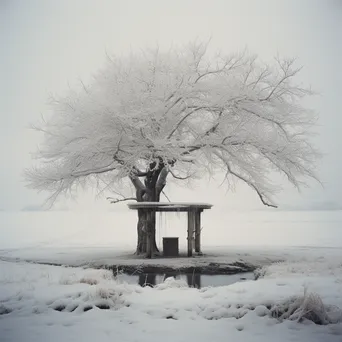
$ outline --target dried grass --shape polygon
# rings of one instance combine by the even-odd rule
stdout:
[[[271,316],[280,320],[280,321],[289,320],[300,322],[307,320],[319,325],[335,324],[342,321],[342,310],[335,306],[327,305],[324,304],[321,298],[317,293],[309,292],[305,288],[303,296],[293,297],[282,303],[273,306],[270,312]]]
[[[98,284],[98,280],[94,278],[88,277],[85,277],[81,278],[79,282],[82,283],[90,285],[96,285]]]

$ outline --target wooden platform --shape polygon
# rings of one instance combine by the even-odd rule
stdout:
[[[179,211],[180,212],[188,212],[191,210],[200,210],[209,209],[213,206],[211,204],[203,203],[198,203],[178,202],[139,202],[135,203],[131,203],[127,205],[131,209],[151,209],[155,211],[160,211],[164,212],[166,211],[175,212]]]
[[[191,257],[193,253],[193,235],[195,232],[195,252],[201,253],[201,215],[202,211],[206,209],[210,209],[213,205],[205,203],[171,202],[138,202],[128,204],[128,207],[133,210],[145,210],[148,212],[152,211],[157,212],[187,212],[188,214],[187,238],[188,242],[188,257]]]

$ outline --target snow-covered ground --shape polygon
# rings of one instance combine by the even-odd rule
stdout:
[[[0,270],[0,341],[26,342],[55,341],[182,341],[218,341],[237,340],[246,342],[253,341],[290,341],[319,342],[342,341],[342,323],[341,319],[342,297],[342,240],[340,230],[342,213],[327,215],[306,213],[280,218],[272,215],[259,220],[251,214],[248,218],[240,217],[229,224],[241,232],[242,240],[238,241],[239,235],[231,228],[223,228],[222,217],[214,223],[204,245],[208,260],[226,262],[241,260],[263,265],[258,281],[246,281],[227,286],[196,289],[187,287],[185,283],[169,279],[153,288],[124,283],[121,277],[114,279],[110,271],[87,268],[55,266],[27,263],[20,260],[57,261],[64,264],[81,265],[96,263],[111,264],[116,261],[131,263],[142,262],[128,257],[134,248],[135,232],[122,221],[117,226],[103,216],[102,221],[85,214],[51,214],[23,213],[15,216],[1,213]],[[183,258],[167,262],[182,265],[202,260]],[[303,315],[308,318],[318,319],[331,324],[317,325],[308,320],[298,320]],[[180,234],[182,229],[175,228],[168,235]],[[210,230],[206,221],[204,229]]]
[[[271,317],[271,311],[284,305],[290,298],[303,296],[305,291],[318,293],[325,305],[330,319],[334,322],[341,318],[341,314],[334,306],[342,307],[342,270],[341,265],[327,263],[323,258],[321,263],[283,263],[268,267],[264,271],[263,277],[257,281],[249,281],[222,287],[203,288],[199,290],[187,287],[184,283],[169,278],[165,283],[152,288],[126,284],[114,279],[109,271],[21,263],[1,262],[0,299],[0,329],[2,342],[90,341],[218,341],[237,340],[246,342],[253,341],[296,341],[319,342],[342,341],[342,323],[319,325],[306,321],[299,323],[295,320],[280,320]]]

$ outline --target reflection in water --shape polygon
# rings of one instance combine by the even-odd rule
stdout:
[[[189,274],[185,274],[181,275],[173,273],[168,273],[164,275],[158,275],[159,280],[163,280],[161,281],[157,281],[157,274],[153,274],[149,273],[150,274],[140,274],[139,277],[138,284],[141,286],[148,286],[152,287],[158,284],[163,282],[166,279],[172,277],[178,280],[181,279],[186,281],[189,287],[201,288],[201,274],[197,273]]]
[[[138,284],[141,286],[147,286],[154,287],[152,286],[156,285],[156,278],[157,274],[140,274],[139,276],[139,280]]]
[[[122,281],[133,284],[138,284],[141,286],[148,286],[152,287],[159,284],[163,283],[166,279],[172,277],[177,280],[181,280],[185,281],[188,285],[190,287],[198,288],[210,286],[221,286],[230,285],[234,283],[249,280],[255,280],[254,274],[252,272],[243,273],[232,275],[202,275],[198,273],[181,274],[173,273],[159,274],[147,273],[143,273],[139,275],[128,275],[122,274],[117,277]]]
[[[201,288],[201,274],[197,273],[192,273],[194,274],[187,274],[187,283],[189,287]]]

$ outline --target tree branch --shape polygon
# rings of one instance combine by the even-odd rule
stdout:
[[[189,175],[184,177],[178,176],[176,176],[170,169],[169,171],[173,177],[174,178],[180,180],[186,180],[192,177],[194,175]]]
[[[214,56],[207,55],[207,44],[196,42],[183,50],[172,49],[165,53],[158,51],[154,54],[132,55],[124,60],[107,58],[109,62],[87,88],[82,82],[83,90],[73,91],[58,100],[50,101],[54,114],[37,129],[46,134],[37,155],[39,165],[30,172],[26,172],[26,178],[33,189],[51,191],[53,200],[61,194],[67,194],[86,184],[88,180],[94,180],[98,189],[107,184],[99,193],[127,176],[137,192],[133,195],[140,201],[152,195],[147,191],[157,186],[158,197],[164,189],[169,171],[175,179],[185,180],[202,170],[210,172],[229,166],[228,178],[239,178],[256,191],[263,205],[274,206],[270,203],[274,185],[266,181],[273,169],[285,173],[289,181],[298,187],[302,185],[301,177],[315,178],[315,153],[310,144],[310,131],[314,114],[301,103],[302,97],[313,93],[293,83],[298,71],[293,60],[276,59],[276,63],[266,64],[245,52],[235,55],[225,56],[219,53]],[[180,169],[171,168],[175,160]],[[122,200],[120,194],[110,193]],[[297,138],[295,134],[304,134]]]
[[[146,187],[144,185],[137,176],[130,175],[129,177],[137,192],[138,191],[146,190]]]
[[[242,107],[241,108],[241,109],[247,112],[260,118],[261,119],[274,124],[282,131],[286,138],[287,140],[288,138],[288,134],[282,124],[276,120],[269,118],[263,116],[257,113],[256,112],[246,108]]]
[[[134,166],[133,167],[133,172],[134,176],[141,177],[145,177],[147,174],[147,172],[140,171],[139,169]]]
[[[214,70],[208,70],[202,74],[198,76],[194,83],[196,84],[200,79],[206,76],[213,74],[217,74],[222,72],[231,70],[238,65],[238,62],[242,60],[242,57],[237,58],[228,68],[226,67],[230,64],[234,58],[234,57],[229,58],[231,59],[226,60],[223,66]]]
[[[164,196],[165,196],[169,203],[170,202],[171,202],[169,198],[164,191],[163,189],[162,192]]]
[[[167,176],[170,171],[167,167],[164,166],[160,173],[158,177],[158,179],[156,183],[156,188],[158,192],[161,192],[163,188],[164,188],[166,184],[166,180]]]
[[[137,198],[132,197],[120,199],[117,198],[107,197],[107,200],[110,200],[110,203],[113,204],[125,201],[133,200],[137,201]]]
[[[228,172],[237,178],[241,180],[251,187],[253,189],[254,189],[262,203],[266,206],[277,208],[277,206],[269,202],[255,184],[249,180],[245,177],[232,170],[231,166],[230,166],[228,161],[224,160],[224,158],[217,153],[214,154],[221,159],[224,163],[227,169],[227,173]]]
[[[71,173],[70,176],[75,178],[80,177],[86,177],[93,174],[99,174],[106,173],[112,171],[116,169],[116,166],[111,167],[110,165],[111,165],[115,162],[111,162],[110,164],[102,168],[96,169],[92,169],[80,171],[76,171]]]
[[[167,137],[168,141],[172,136],[182,123],[187,118],[192,114],[195,112],[199,111],[200,110],[204,108],[202,107],[197,107],[197,108],[193,110],[188,113],[181,119],[179,121],[174,128]]]

